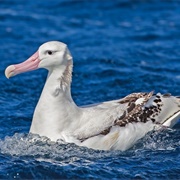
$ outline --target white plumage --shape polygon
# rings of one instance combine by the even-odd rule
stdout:
[[[125,150],[129,148],[139,139],[143,137],[146,133],[162,126],[166,126],[170,127],[174,126],[180,117],[180,100],[178,97],[174,97],[168,94],[162,95],[159,93],[155,95],[152,93],[134,93],[129,95],[122,99],[102,103],[95,105],[84,107],[78,107],[74,102],[71,96],[71,89],[72,67],[73,63],[71,54],[65,44],[57,41],[52,41],[41,45],[36,53],[23,63],[7,67],[5,73],[8,78],[17,74],[39,68],[45,68],[49,71],[45,85],[38,103],[35,110],[30,131],[32,133],[38,134],[42,136],[47,136],[53,141],[61,139],[67,142],[73,143],[95,149],[110,150]]]

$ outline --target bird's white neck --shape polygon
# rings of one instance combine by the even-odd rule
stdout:
[[[71,90],[70,85],[71,87],[72,71],[72,62],[70,62],[66,65],[61,65],[61,67],[56,67],[52,69],[50,69],[47,78],[46,83],[43,90],[42,95],[43,93],[47,94],[51,94],[54,97],[60,100],[60,99],[64,98],[68,101],[73,102],[71,95]]]
[[[53,133],[55,134],[60,133],[64,129],[68,129],[73,123],[74,125],[74,119],[73,114],[78,114],[79,109],[74,102],[71,96],[71,90],[70,90],[72,71],[72,64],[70,60],[69,64],[59,67],[54,68],[49,70],[48,76],[40,98],[35,110],[31,127],[30,132],[51,137],[51,139],[58,139],[53,137]]]

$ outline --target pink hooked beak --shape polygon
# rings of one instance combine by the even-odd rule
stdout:
[[[6,68],[5,72],[5,76],[8,78],[9,78],[16,75],[24,72],[31,71],[37,69],[40,62],[39,58],[39,54],[38,51],[35,53],[29,58],[25,61],[19,64],[11,65]]]

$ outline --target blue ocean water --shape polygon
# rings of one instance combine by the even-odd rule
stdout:
[[[180,83],[180,5],[179,0],[163,1],[123,0],[85,1],[55,0],[51,1],[45,0],[28,1],[18,0],[0,0],[0,85],[1,94],[0,99],[1,106],[0,111],[0,179],[180,179],[180,122],[173,128],[154,133],[149,133],[133,147],[125,152],[117,151],[97,151],[83,147],[79,147],[73,144],[54,143],[45,137],[41,138],[36,135],[28,134],[34,109],[39,97],[46,78],[47,70],[40,70],[19,75],[9,80],[4,77],[4,69],[11,64],[21,62],[33,54],[42,43],[51,40],[58,40],[67,43],[74,58],[74,67],[72,89],[73,98],[78,105],[83,105],[121,98],[131,92],[152,91],[165,93],[169,92],[175,95],[180,95],[179,87]]]

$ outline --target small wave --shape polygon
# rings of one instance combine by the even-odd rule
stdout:
[[[157,131],[148,133],[143,139],[139,140],[139,141],[133,148],[133,150],[143,150],[160,151],[173,151],[178,150],[178,149],[180,145],[180,140],[179,142],[180,135],[179,131],[177,129],[173,129],[167,128],[169,129],[164,129]]]
[[[163,156],[169,153],[178,154],[180,145],[179,138],[180,134],[177,129],[171,130],[166,130],[148,134],[130,149],[124,152],[118,151],[104,151],[89,149],[85,147],[80,147],[74,144],[68,143],[61,141],[53,142],[49,139],[45,137],[41,137],[37,135],[17,133],[12,136],[6,136],[4,140],[0,140],[0,154],[2,158],[6,157],[5,162],[2,166],[5,170],[8,166],[17,168],[10,171],[9,167],[6,171],[8,173],[3,178],[17,177],[36,178],[44,178],[45,176],[48,178],[56,177],[67,178],[90,178],[111,179],[111,177],[124,179],[131,178],[129,179],[135,178],[142,179],[153,176],[149,175],[154,173],[154,166],[160,166],[158,158],[170,164],[180,164],[175,155],[172,159],[172,156]],[[163,164],[164,171],[167,171],[167,167]],[[148,169],[143,174],[142,169]],[[44,176],[45,170],[49,172]],[[148,164],[147,158],[152,163]],[[166,176],[162,173],[161,178]],[[28,171],[28,175],[23,173]],[[38,170],[39,175],[35,174]]]
[[[11,137],[7,135],[4,140],[0,140],[0,153],[9,155],[14,156],[24,156],[40,158],[59,160],[63,160],[69,158],[75,157],[82,158],[86,158],[90,160],[94,160],[94,156],[99,158],[117,155],[123,155],[127,153],[133,153],[137,151],[146,150],[158,151],[159,150],[176,150],[180,145],[179,139],[180,135],[179,131],[176,129],[167,129],[159,131],[148,133],[143,139],[141,139],[129,150],[125,152],[115,151],[107,151],[95,150],[84,147],[78,146],[72,143],[67,143],[60,140],[56,142],[51,141],[48,137],[42,137],[38,135],[17,133]]]
[[[29,134],[25,134],[17,133],[11,137],[7,136],[4,140],[0,140],[0,153],[12,156],[23,157],[29,157],[38,158],[42,160],[43,159],[47,161],[48,159],[61,161],[69,159],[85,159],[94,160],[94,158],[100,158],[113,155],[110,151],[105,151],[89,149],[90,148],[82,147],[78,146],[72,143],[66,143],[60,140],[56,142],[51,141],[49,138],[45,137],[40,137],[39,135]],[[117,152],[113,153],[116,154]]]

